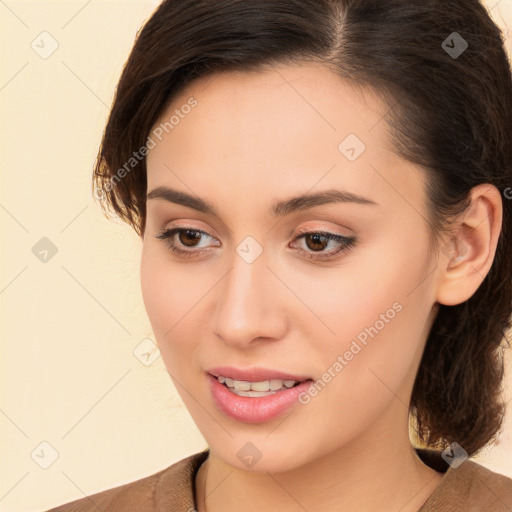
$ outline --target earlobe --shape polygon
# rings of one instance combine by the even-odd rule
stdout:
[[[493,263],[502,223],[502,201],[500,191],[488,183],[472,188],[471,203],[467,210],[454,223],[452,234],[441,248],[439,261],[440,275],[436,299],[440,304],[449,305],[457,305],[469,299],[483,282]]]

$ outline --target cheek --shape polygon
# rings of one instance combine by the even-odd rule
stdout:
[[[200,311],[205,294],[212,285],[208,285],[207,280],[200,277],[192,278],[189,272],[182,271],[179,266],[171,263],[167,253],[157,246],[148,244],[142,248],[140,271],[140,282],[144,305],[164,363],[170,374],[178,376],[198,366],[195,360],[202,335],[200,331],[203,324],[199,321]]]
[[[426,336],[425,328],[432,306],[428,288],[428,279],[422,282],[428,267],[425,245],[421,239],[414,248],[394,246],[391,257],[377,258],[374,253],[361,254],[357,261],[341,271],[338,279],[332,279],[314,292],[309,292],[309,304],[314,311],[321,312],[320,318],[335,333],[317,337],[317,342],[322,348],[319,367],[325,371],[321,379],[330,381],[324,400],[333,402],[326,410],[339,412],[340,406],[355,417],[374,413],[397,394],[406,404],[409,397],[400,395],[405,383],[414,377]],[[321,327],[321,333],[327,332],[319,322],[315,322],[317,329]],[[311,346],[311,352],[321,353]],[[331,380],[329,374],[336,375]]]
[[[166,323],[169,329],[168,319],[168,313],[173,311],[173,304],[169,304],[168,292],[170,283],[170,275],[165,272],[165,266],[160,262],[156,256],[156,251],[152,250],[146,243],[143,247],[141,256],[140,277],[142,295],[146,311],[154,331],[163,332]]]
[[[186,313],[192,305],[195,297],[203,291],[199,289],[194,290],[194,282],[186,272],[181,271],[179,267],[170,263],[168,254],[155,244],[148,243],[142,248],[140,274],[142,294],[147,313],[156,335],[170,334],[170,330]]]
[[[180,273],[172,270],[157,249],[148,244],[143,247],[141,256],[140,275],[140,280],[142,295],[146,311],[163,359],[166,365],[172,360],[170,352],[172,344],[162,342],[173,337],[180,318],[184,315],[184,306],[187,301],[186,292],[187,288],[180,281]]]

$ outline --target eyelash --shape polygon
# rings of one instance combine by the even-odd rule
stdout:
[[[356,245],[356,237],[347,237],[333,233],[322,231],[310,231],[304,230],[299,232],[293,242],[304,238],[308,235],[319,235],[327,239],[328,242],[333,241],[340,244],[339,248],[326,253],[311,251],[299,248],[298,252],[309,259],[321,260],[330,259],[338,254],[347,252]],[[157,239],[163,240],[170,249],[179,256],[187,258],[195,257],[200,255],[209,249],[191,250],[186,250],[180,249],[172,239],[174,235],[181,232],[190,231],[200,235],[205,235],[208,237],[215,238],[207,232],[191,227],[174,227],[176,228],[166,229],[156,236]],[[316,255],[321,254],[321,256]]]

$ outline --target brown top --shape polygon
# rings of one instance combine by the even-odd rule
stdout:
[[[100,492],[51,509],[45,512],[119,512],[123,511],[136,512],[193,512],[195,508],[195,496],[194,485],[196,472],[207,457],[209,452],[207,449],[181,460],[154,474],[124,485]],[[416,449],[417,454],[425,464],[444,474],[440,483],[418,512],[512,512],[512,479],[494,472],[471,460],[466,460],[457,468],[449,466],[441,456],[441,452],[425,449]]]

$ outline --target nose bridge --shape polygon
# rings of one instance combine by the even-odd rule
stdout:
[[[220,288],[214,324],[215,333],[227,343],[239,346],[245,346],[258,337],[276,338],[282,335],[282,330],[285,326],[285,319],[281,316],[281,308],[276,307],[276,292],[275,288],[278,284],[275,277],[267,267],[267,259],[262,252],[255,257],[255,247],[250,240],[239,244],[232,259],[232,268],[225,278]]]

